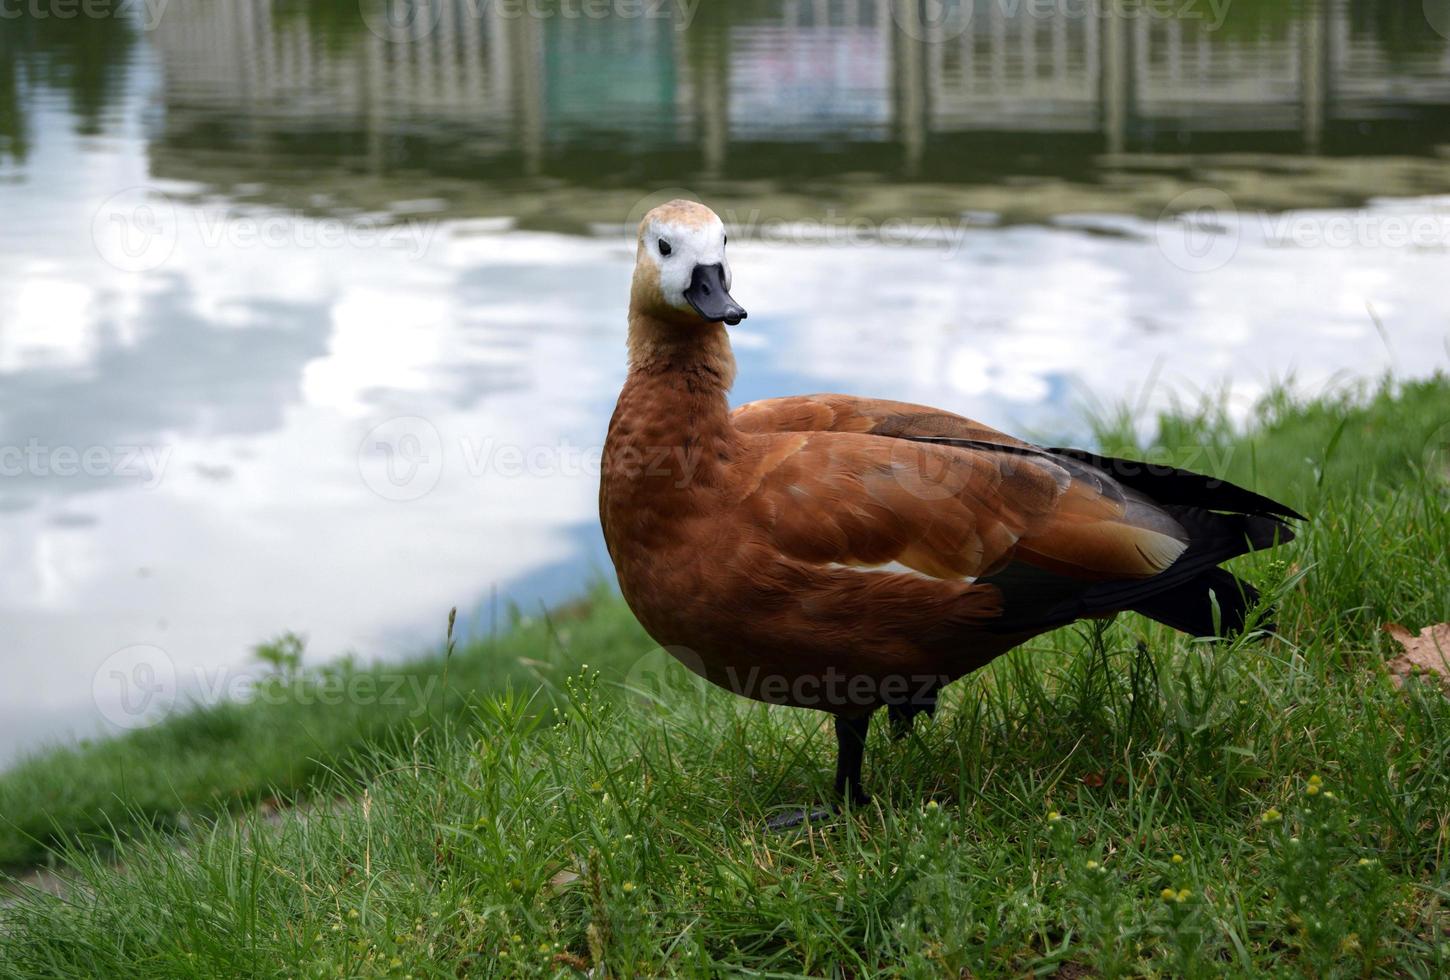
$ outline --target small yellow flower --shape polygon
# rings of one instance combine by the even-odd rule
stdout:
[[[521,936],[517,934],[510,935],[510,941],[515,944],[519,944],[522,940]]]
[[[1176,900],[1176,892],[1171,888],[1164,888],[1160,894],[1162,899],[1166,902],[1171,902]]]
[[[1181,864],[1185,861],[1181,854],[1176,853],[1171,856],[1172,863],[1177,864]]]
[[[939,809],[939,804],[934,800],[927,802],[926,809],[929,811],[935,811]]]
[[[1085,868],[1090,871],[1098,870],[1100,868],[1100,864],[1095,860],[1088,860],[1085,865]]]
[[[1277,822],[1282,819],[1282,813],[1275,808],[1271,808],[1264,812],[1261,817],[1261,822],[1267,824]]]
[[[1179,890],[1176,896],[1176,901],[1179,903],[1183,903],[1193,896],[1190,889],[1185,888]]]
[[[1320,785],[1322,781],[1321,777],[1317,774],[1313,774],[1309,777],[1308,782],[1313,785]]]
[[[625,893],[632,893],[635,889],[635,884],[631,881],[625,881],[622,888]]]
[[[1335,795],[1332,791],[1324,790],[1322,795],[1327,799],[1334,799]]]
[[[1317,795],[1320,791],[1320,785],[1312,782],[1305,788],[1305,793],[1310,796]]]
[[[354,908],[355,909],[349,909],[347,915],[349,919],[355,920],[359,918],[359,914],[358,910]]]
[[[1053,810],[1048,813],[1047,820],[1051,823],[1056,823],[1062,820],[1062,815],[1057,811]]]
[[[547,955],[551,952],[551,948],[548,943],[543,943],[541,942],[538,947],[538,952],[543,955]]]
[[[1375,863],[1373,859],[1367,858],[1362,858],[1357,861],[1359,866],[1367,866],[1371,865]]]

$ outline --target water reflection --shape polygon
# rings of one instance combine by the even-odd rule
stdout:
[[[153,175],[255,191],[296,206],[387,206],[402,190],[391,177],[470,214],[509,214],[539,226],[579,228],[591,220],[619,220],[617,205],[568,192],[582,184],[650,190],[662,173],[728,199],[829,188],[860,209],[890,210],[905,184],[936,214],[971,209],[1038,217],[1071,208],[1156,214],[1178,185],[1212,168],[1252,166],[1258,204],[1338,204],[1362,194],[1364,170],[1333,165],[1341,156],[1420,156],[1420,162],[1382,159],[1372,172],[1383,193],[1435,192],[1445,187],[1447,166],[1438,151],[1450,120],[1450,46],[1430,24],[1439,7],[1365,1],[1184,3],[1175,16],[1109,16],[1113,3],[1045,4],[996,0],[946,5],[946,18],[925,21],[911,0],[833,0],[708,4],[639,2],[645,16],[586,17],[572,0],[392,0],[389,6],[436,26],[420,36],[375,31],[384,1],[346,0],[174,0],[143,36],[162,65]],[[26,91],[65,89],[84,132],[96,132],[105,105],[124,90],[119,77],[141,29],[127,21],[50,19],[7,30],[0,113],[8,153],[23,159],[30,143]],[[1005,175],[1047,182],[1049,202],[1021,202],[996,192]],[[1265,155],[1318,155],[1310,182],[1262,165]]]
[[[251,643],[286,628],[310,632],[316,654],[398,655],[426,642],[455,602],[483,629],[498,593],[527,605],[564,598],[604,564],[594,519],[596,449],[622,374],[622,310],[632,251],[623,228],[666,186],[696,190],[728,217],[739,295],[754,315],[736,337],[743,399],[807,390],[856,390],[943,404],[1001,424],[1079,438],[1078,402],[1141,396],[1144,408],[1232,379],[1240,404],[1279,376],[1319,386],[1340,373],[1425,372],[1445,362],[1444,267],[1450,191],[1450,47],[1430,25],[1393,3],[1231,3],[1226,20],[1037,15],[991,0],[960,22],[912,20],[928,8],[877,0],[701,4],[690,17],[516,17],[507,3],[438,2],[434,29],[381,38],[350,0],[170,0],[158,18],[6,20],[0,33],[0,325],[0,603],[9,685],[0,702],[0,754],[50,732],[94,727],[97,668],[112,651],[142,643],[164,648],[184,673],[235,665]],[[1208,225],[1157,220],[1164,206],[1201,210],[1205,188],[1229,200]]]

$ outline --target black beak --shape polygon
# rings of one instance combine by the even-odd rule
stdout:
[[[693,309],[704,319],[711,322],[724,322],[732,326],[747,318],[747,312],[734,301],[723,285],[723,266],[719,264],[707,265],[696,265],[693,271],[690,284],[684,293],[684,297]]]

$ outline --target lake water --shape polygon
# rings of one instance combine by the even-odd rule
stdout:
[[[596,521],[597,452],[623,373],[624,318],[634,222],[650,204],[685,191],[712,203],[729,223],[737,297],[752,313],[735,335],[741,399],[834,389],[932,403],[1030,434],[1082,440],[1082,406],[1131,404],[1139,414],[1229,383],[1238,410],[1278,379],[1310,391],[1357,376],[1429,374],[1450,361],[1450,2],[1233,2],[1225,19],[1205,0],[1149,9],[1109,3],[730,2],[440,0],[383,7],[368,0],[130,0],[69,19],[49,0],[0,21],[0,557],[0,760],[48,740],[134,722],[125,684],[141,663],[181,694],[216,688],[260,640],[289,629],[308,635],[310,657],[399,657],[437,643],[450,605],[470,630],[486,630],[509,601],[526,611],[567,598],[609,570]]]

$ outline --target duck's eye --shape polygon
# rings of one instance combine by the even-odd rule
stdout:
[[[671,255],[672,249],[668,241],[661,239],[658,242],[659,253],[663,256]]]
[[[722,245],[728,245],[728,235],[724,235],[722,238]]]

